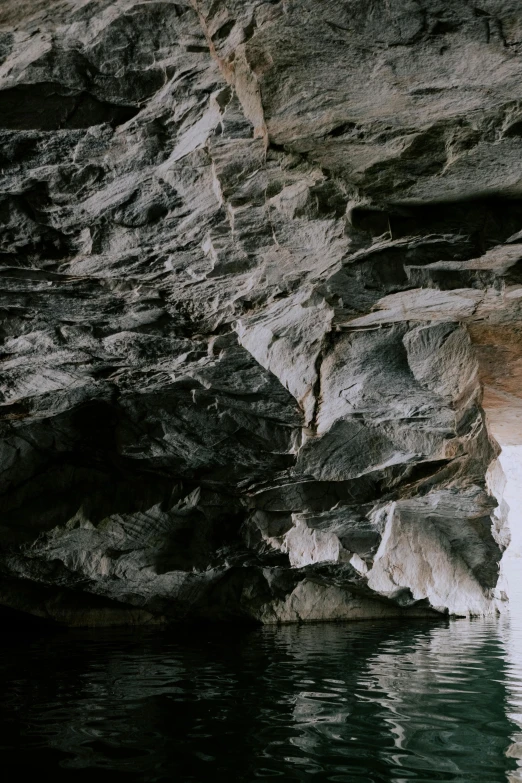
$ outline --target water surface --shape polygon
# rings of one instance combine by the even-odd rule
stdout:
[[[0,707],[2,766],[60,781],[180,781],[185,782],[270,780],[409,783],[413,781],[449,781],[491,783],[522,780],[517,760],[522,754],[522,620],[514,616],[492,621],[412,622],[364,622],[353,624],[295,626],[241,630],[224,627],[206,629],[66,631],[52,633],[4,631],[0,662],[2,697]]]

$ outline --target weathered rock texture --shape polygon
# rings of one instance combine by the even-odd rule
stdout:
[[[485,475],[496,449],[484,421],[488,408],[493,435],[522,439],[522,283],[522,10],[518,0],[47,0],[2,0],[0,7],[1,445],[1,603],[71,623],[140,622],[189,618],[248,618],[265,622],[494,611],[498,564],[507,537],[490,516],[495,503],[485,490]]]

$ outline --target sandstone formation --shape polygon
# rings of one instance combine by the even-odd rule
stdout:
[[[486,489],[485,476],[502,442],[522,444],[522,9],[514,0],[5,0],[0,4],[1,466],[0,604],[72,624],[200,619],[241,619],[267,622],[495,612],[502,594],[496,589],[501,553],[509,541],[504,518]]]

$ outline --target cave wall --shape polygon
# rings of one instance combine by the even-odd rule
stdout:
[[[3,0],[0,9],[0,454],[0,603],[71,624],[199,619],[241,619],[267,622],[495,612],[498,564],[507,539],[491,516],[496,502],[485,489],[485,474],[498,449],[485,420],[513,431],[520,390],[522,274],[522,11],[514,0],[344,0],[191,0]]]

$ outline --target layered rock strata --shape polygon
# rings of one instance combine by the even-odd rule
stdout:
[[[522,11],[515,0],[321,0],[3,0],[0,9],[0,169],[1,469],[0,603],[71,624],[199,619],[240,619],[270,622],[495,612],[498,563],[508,538],[485,486],[485,474],[498,449],[486,425],[516,435],[522,362]]]

